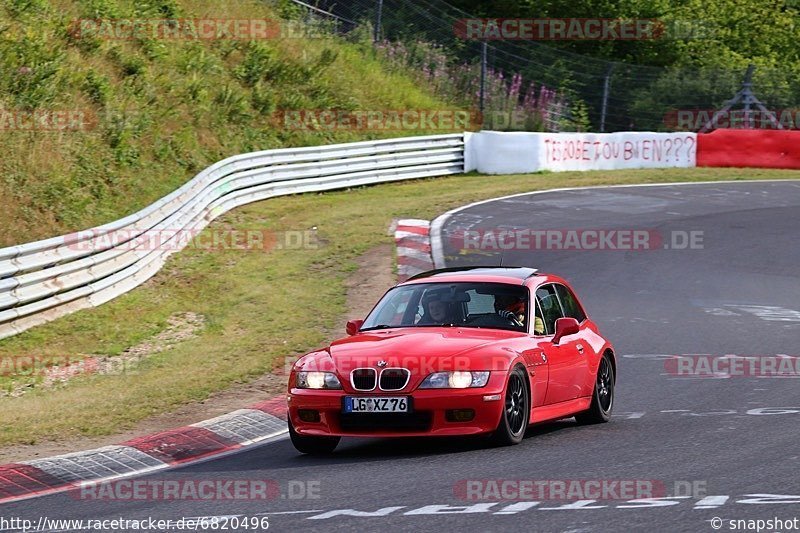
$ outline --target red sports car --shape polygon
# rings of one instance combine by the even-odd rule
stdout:
[[[575,416],[579,423],[608,422],[612,411],[617,363],[612,345],[600,334],[596,325],[588,318],[573,291],[564,279],[523,267],[465,267],[434,270],[420,274],[390,289],[364,320],[352,320],[347,323],[347,337],[300,358],[291,371],[288,396],[290,437],[296,449],[304,453],[331,453],[343,436],[367,437],[489,435],[499,445],[519,444],[530,424]]]

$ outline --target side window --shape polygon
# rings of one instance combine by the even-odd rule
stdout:
[[[547,333],[545,328],[544,319],[540,307],[536,301],[534,301],[535,316],[534,317],[534,326],[533,331],[534,335],[546,335]]]
[[[565,316],[575,318],[580,323],[586,319],[586,316],[576,298],[568,288],[559,284],[555,286],[561,303],[563,305]]]
[[[537,289],[536,296],[542,311],[545,327],[547,334],[554,334],[555,330],[555,323],[558,318],[565,317],[558,299],[555,289],[553,285],[547,285]]]

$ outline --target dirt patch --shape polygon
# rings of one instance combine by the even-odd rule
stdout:
[[[194,423],[255,404],[285,391],[286,377],[272,372],[249,383],[234,386],[225,391],[213,394],[206,400],[188,404],[175,411],[144,420],[128,431],[104,437],[87,437],[54,442],[49,441],[30,445],[15,445],[0,449],[0,464],[46,457],[120,443],[130,439]],[[363,318],[382,294],[396,282],[393,270],[393,246],[381,245],[370,250],[357,260],[358,268],[346,281],[347,318]],[[202,327],[202,317],[189,317],[187,313],[176,316],[164,331],[152,338],[128,349],[119,356],[135,357],[162,351],[172,345],[194,335],[196,327]],[[334,332],[333,337],[342,335]]]
[[[348,319],[354,319],[365,318],[374,305],[387,289],[396,284],[396,277],[393,271],[394,255],[394,246],[389,244],[376,247],[372,249],[359,258],[358,262],[359,266],[357,272],[349,277],[346,283],[347,296],[346,301],[348,312]]]
[[[37,388],[51,388],[63,385],[73,378],[88,374],[97,374],[101,375],[118,374],[134,369],[142,360],[168,349],[177,344],[197,336],[197,332],[201,330],[205,323],[205,317],[191,312],[173,314],[167,320],[167,326],[164,330],[140,343],[127,349],[118,356],[87,356],[74,363],[53,366],[46,369],[41,382],[31,382],[17,385],[9,392],[0,392],[0,396],[7,396],[18,397]]]

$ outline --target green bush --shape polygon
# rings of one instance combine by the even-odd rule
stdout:
[[[234,76],[247,86],[252,87],[275,71],[278,67],[279,63],[276,59],[277,51],[273,48],[268,47],[265,43],[258,41],[254,41],[249,43],[245,51],[245,56],[241,64],[234,69]]]
[[[12,17],[17,18],[26,15],[36,15],[40,14],[46,10],[48,6],[47,0],[5,0],[5,8]]]
[[[14,108],[33,109],[51,104],[57,101],[65,88],[65,82],[63,69],[65,58],[63,51],[52,46],[49,41],[49,35],[44,32],[27,31],[15,33],[8,31],[0,35],[0,73],[0,93]]]
[[[89,70],[86,75],[83,86],[83,88],[89,98],[94,102],[104,107],[107,103],[112,90],[111,85],[107,77],[93,70]]]

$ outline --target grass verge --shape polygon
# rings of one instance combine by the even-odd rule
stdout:
[[[206,231],[223,229],[263,229],[279,231],[316,229],[319,246],[315,249],[274,249],[264,252],[186,250],[172,257],[163,270],[143,286],[103,306],[74,314],[0,342],[0,360],[24,355],[82,357],[89,355],[117,355],[164,329],[170,316],[190,312],[205,316],[204,328],[196,335],[142,361],[133,371],[117,375],[91,375],[80,377],[57,389],[34,389],[23,396],[0,398],[0,446],[82,436],[109,435],[128,429],[145,418],[206,397],[233,384],[246,382],[284,363],[284,358],[315,348],[333,336],[343,334],[342,316],[346,312],[344,283],[359,256],[376,245],[392,241],[386,230],[394,217],[430,218],[465,203],[514,193],[570,186],[759,179],[800,179],[799,171],[742,169],[665,169],[651,170],[579,172],[500,176],[470,175],[412,181],[317,194],[309,194],[273,199],[238,209],[218,219]],[[31,376],[4,376],[0,381],[5,388]]]

